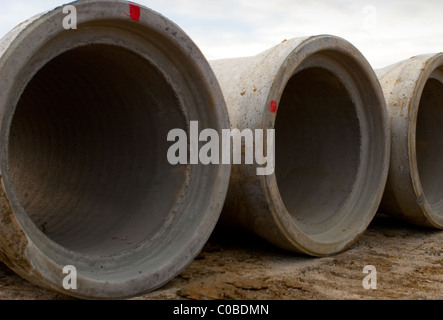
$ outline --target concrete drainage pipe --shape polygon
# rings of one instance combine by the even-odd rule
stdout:
[[[256,165],[233,165],[230,185],[221,223],[243,226],[282,248],[318,256],[333,254],[346,248],[365,230],[377,211],[384,189],[388,171],[390,146],[388,120],[383,94],[375,73],[360,52],[343,39],[330,36],[318,36],[287,41],[255,57],[216,61],[211,63],[224,92],[232,127],[240,129],[275,129],[275,173],[268,175],[256,176]]]
[[[227,192],[230,170],[230,165],[185,165],[171,166],[167,160],[168,131],[177,127],[188,131],[190,120],[197,120],[201,126],[220,130],[229,127],[229,120],[221,90],[211,68],[197,47],[181,29],[160,15],[143,7],[129,8],[127,1],[92,1],[74,2],[77,12],[77,30],[64,30],[62,22],[66,15],[61,7],[26,21],[8,34],[0,43],[0,126],[2,188],[0,192],[0,259],[20,275],[39,285],[80,298],[119,298],[132,296],[157,288],[178,274],[201,250],[217,222]],[[77,289],[64,290],[64,266],[75,266],[77,273]],[[126,15],[133,9],[141,13],[136,22]]]
[[[434,54],[414,57],[410,59],[377,71],[386,99],[392,130],[391,136],[392,146],[391,160],[388,180],[385,194],[382,201],[381,210],[419,225],[443,229],[443,72],[443,54]]]

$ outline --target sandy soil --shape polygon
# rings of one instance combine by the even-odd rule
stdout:
[[[365,233],[351,248],[337,255],[323,258],[313,258],[285,252],[250,234],[229,231],[229,239],[225,230],[217,229],[199,256],[176,278],[160,289],[135,299],[439,299],[443,299],[443,232],[411,226],[386,216],[377,216]],[[69,298],[39,288],[18,277],[4,265],[0,264],[0,299],[64,299]],[[363,269],[367,265],[374,265],[377,270],[377,290],[364,290],[362,283],[364,278]]]

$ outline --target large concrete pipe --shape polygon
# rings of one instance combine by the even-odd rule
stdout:
[[[275,129],[275,173],[268,175],[256,175],[256,165],[233,165],[227,199],[220,223],[243,226],[282,248],[318,256],[333,254],[345,249],[365,230],[377,211],[384,189],[388,171],[390,142],[387,113],[381,87],[373,70],[359,51],[345,40],[330,35],[289,40],[254,57],[225,60],[211,62],[225,96],[232,127],[240,129]]]
[[[392,143],[390,168],[386,190],[381,205],[381,211],[400,217],[418,225],[434,227],[443,229],[443,61],[443,54],[435,54],[418,56],[377,71],[386,99],[391,125],[391,139]]]
[[[21,276],[36,284],[80,298],[120,298],[133,296],[157,288],[175,276],[198,254],[210,235],[219,217],[228,187],[230,165],[170,165],[166,157],[171,143],[167,141],[168,132],[176,127],[187,131],[191,120],[199,121],[200,126],[221,130],[230,126],[222,91],[210,66],[198,48],[180,28],[156,12],[122,1],[87,0],[74,3],[77,15],[77,29],[65,30],[62,22],[69,12],[60,7],[24,22],[3,38],[0,44],[0,152],[2,187],[0,191],[0,259]],[[73,271],[77,272],[76,290],[73,286]]]

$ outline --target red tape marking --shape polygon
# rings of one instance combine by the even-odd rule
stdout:
[[[277,107],[277,105],[276,101],[271,101],[270,108],[270,112],[275,113],[276,113],[278,105]]]
[[[127,14],[126,12],[123,13],[132,19],[133,20],[138,22],[140,20],[141,12],[140,8],[138,5],[131,3],[129,3],[129,12],[131,13]]]

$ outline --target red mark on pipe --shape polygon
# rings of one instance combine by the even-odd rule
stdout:
[[[131,3],[129,3],[129,12],[131,13],[127,14],[126,12],[123,13],[132,19],[133,20],[138,22],[140,19],[140,17],[141,13],[140,8],[138,5]]]
[[[269,107],[270,111],[270,112],[275,113],[276,113],[277,109],[277,102],[275,101],[271,101],[270,108]]]

